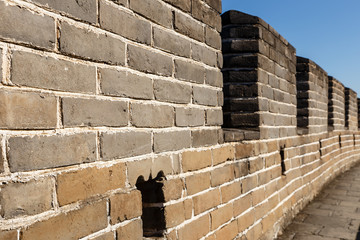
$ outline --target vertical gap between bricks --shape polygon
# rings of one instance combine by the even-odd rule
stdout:
[[[55,33],[56,37],[55,46],[55,52],[58,52],[56,53],[60,52],[60,46],[61,48],[60,42],[61,30],[60,25],[60,21],[57,19],[55,19]]]
[[[64,128],[63,123],[63,114],[62,99],[61,97],[57,97],[57,127],[58,129],[63,128]]]
[[[59,204],[57,200],[57,184],[56,177],[52,177],[51,179],[53,183],[52,201],[53,206],[55,211],[59,209]]]
[[[100,95],[102,94],[101,89],[101,74],[99,69],[97,65],[95,68],[96,72],[96,95]]]
[[[1,146],[3,154],[1,157],[2,157],[3,161],[3,168],[5,169],[3,169],[5,174],[10,174],[10,170],[8,160],[8,150],[9,152],[8,145],[8,141],[6,137],[3,137],[1,141]]]
[[[100,161],[102,156],[101,151],[101,139],[100,135],[101,135],[99,131],[96,131],[96,157],[97,161]]]
[[[96,0],[96,7],[97,5],[96,10],[97,11],[96,14],[97,18],[96,21],[97,19],[96,25],[99,26],[100,26],[100,5],[99,0]]]
[[[2,78],[2,83],[5,85],[12,85],[11,80],[11,72],[12,52],[8,45],[7,44],[3,50],[3,56],[2,63],[3,61],[2,68],[3,75]]]

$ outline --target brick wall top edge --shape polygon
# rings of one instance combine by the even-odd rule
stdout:
[[[328,75],[326,71],[316,63],[313,61],[307,58],[302,57],[298,56],[296,56],[297,62],[298,65],[300,63],[311,64],[315,65],[316,69],[317,69],[321,72],[322,72],[327,75]]]
[[[222,26],[224,27],[228,25],[235,25],[233,24],[242,25],[253,25],[257,24],[261,25],[266,29],[269,31],[277,38],[281,41],[293,51],[296,52],[296,48],[292,45],[282,36],[269,24],[262,19],[262,18],[248,14],[239,11],[233,10],[229,10],[221,15],[222,21]]]
[[[340,85],[344,88],[345,88],[344,84],[332,76],[328,76],[329,81],[334,82]]]
[[[348,94],[352,95],[356,95],[357,97],[357,92],[351,89],[352,88],[345,87],[345,92]]]

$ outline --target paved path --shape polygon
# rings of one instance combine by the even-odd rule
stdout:
[[[278,238],[280,240],[343,240],[360,240],[360,164],[357,165],[337,178],[332,182],[302,211],[296,216],[293,222],[286,229],[283,235]]]

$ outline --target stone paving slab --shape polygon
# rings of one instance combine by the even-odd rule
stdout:
[[[296,216],[292,222],[277,239],[280,240],[360,240],[360,164],[357,164],[356,166],[341,175],[334,180],[304,209]]]

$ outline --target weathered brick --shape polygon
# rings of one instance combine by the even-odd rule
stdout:
[[[182,167],[184,172],[198,170],[206,167],[211,166],[212,162],[211,152],[212,151],[209,150],[205,151],[187,151],[182,153]]]
[[[71,211],[67,213],[61,213],[61,214],[44,221],[37,222],[27,228],[22,230],[22,239],[27,240],[37,239],[38,240],[45,240],[52,239],[57,240],[76,239],[84,237],[107,227],[107,218],[106,201],[101,201],[84,207],[78,210]]]
[[[233,183],[221,187],[221,193],[222,203],[225,203],[230,201],[236,198],[241,195],[241,182],[233,182]]]
[[[17,230],[1,230],[0,233],[0,239],[9,240],[18,240],[18,234]]]
[[[231,202],[230,204],[228,204],[223,207],[219,208],[215,210],[210,213],[211,217],[211,229],[214,230],[221,226],[222,225],[227,222],[232,218],[233,214],[233,206]],[[238,232],[234,233],[237,234],[237,233]]]
[[[119,222],[121,222],[125,220],[129,220],[133,218],[141,216],[142,212],[141,192],[137,190],[134,190],[128,193],[120,193],[110,197],[110,212],[111,224],[115,224]]]
[[[51,129],[56,127],[57,123],[57,102],[55,97],[51,95],[34,93],[20,92],[10,91],[4,90],[0,92],[0,102],[2,103],[0,106],[0,128],[11,129]]]
[[[205,83],[210,85],[212,86],[219,87],[223,87],[223,80],[222,73],[219,71],[212,70],[208,69],[206,69],[206,74]]]
[[[216,239],[220,238],[224,240],[231,240],[235,238],[237,236],[238,232],[238,228],[237,221],[235,220],[233,221],[222,228],[218,231],[216,233]],[[257,239],[259,238],[255,238],[253,239]]]
[[[172,27],[172,10],[161,1],[157,0],[133,0],[131,1],[130,2],[130,8],[136,12],[142,15],[163,26],[170,28]],[[158,13],[161,12],[161,14]]]
[[[204,40],[204,28],[201,24],[196,22],[191,18],[184,14],[177,11],[175,12],[174,25],[174,29],[179,32],[191,38],[193,38],[199,41],[203,42]]]
[[[203,130],[196,130],[192,131],[192,146],[195,147],[199,147],[213,145],[217,144],[219,140],[219,136],[218,131],[217,129],[209,129],[211,130],[205,129],[201,129]]]
[[[234,170],[232,165],[227,165],[223,167],[221,167],[216,169],[211,172],[211,186],[214,187],[218,186],[227,182],[229,182],[234,179]]]
[[[99,70],[101,86],[101,91],[106,95],[114,96],[127,97],[139,99],[153,99],[152,80],[147,77],[134,74],[127,71],[121,71],[113,69],[105,69],[103,68]]]
[[[177,7],[187,12],[189,12],[191,9],[191,0],[164,0],[164,1]]]
[[[164,214],[165,214],[166,227],[169,228],[176,226],[180,224],[185,221],[185,215],[184,206],[183,202],[179,202],[174,204],[168,205],[165,208]]]
[[[153,159],[153,162],[151,168],[152,176],[156,177],[161,170],[165,176],[172,174],[173,170],[171,155],[164,155],[162,156],[158,156]]]
[[[190,103],[191,99],[192,89],[190,85],[182,84],[168,81],[158,80],[154,79],[154,94],[156,99],[160,101],[163,101],[177,103]]]
[[[12,137],[8,140],[9,148],[8,156],[10,171],[12,172],[33,170],[51,168],[71,165],[95,161],[96,155],[96,134],[92,133],[80,133],[76,134],[66,135],[36,136]]]
[[[185,215],[185,219],[187,220],[191,218],[192,217],[193,205],[192,199],[190,198],[191,199],[186,199],[184,202]]]
[[[240,143],[242,144],[237,144],[235,147],[235,155],[236,159],[240,159],[250,157],[256,155],[256,145],[254,144]]]
[[[2,207],[0,212],[2,217],[6,219],[11,218],[18,217],[24,215],[33,215],[44,212],[52,208],[52,201],[53,185],[51,180],[48,178],[46,179],[34,180],[24,183],[16,182],[18,183],[11,183],[1,186],[0,197],[0,203]]]
[[[220,14],[208,6],[202,1],[198,0],[193,0],[192,5],[192,15],[197,19],[214,28],[218,31],[220,32],[221,30],[221,21]]]
[[[121,40],[112,37],[112,36],[103,34],[99,34],[86,29],[78,28],[69,24],[65,22],[61,22],[60,27],[60,52],[76,56],[87,59],[118,65],[124,65],[125,61],[125,43]]]
[[[22,8],[2,2],[0,4],[0,14],[1,18],[0,33],[0,37],[3,38],[9,39],[12,41],[21,42],[49,50],[53,50],[55,46],[56,37],[55,32],[55,23],[54,19],[48,16],[43,15],[39,15]]]
[[[207,27],[205,29],[205,40],[206,44],[207,44],[212,47],[216,49],[221,50],[222,44],[220,33],[215,30],[211,28]]]
[[[170,106],[164,105],[159,105],[141,104],[135,103],[131,105],[131,121],[134,126],[139,127],[152,127],[154,128],[169,127],[174,125],[174,108]]]
[[[190,41],[180,36],[174,34],[174,33],[167,31],[154,26],[153,30],[154,46],[161,49],[174,54],[184,57],[190,57]]]
[[[218,91],[208,88],[194,86],[193,89],[193,93],[194,103],[202,105],[211,106],[217,106],[218,104],[218,99],[217,95]]]
[[[204,83],[205,74],[205,70],[202,66],[181,60],[175,59],[175,77],[182,80],[198,83]]]
[[[184,131],[178,131],[162,132],[158,132],[154,133],[154,151],[156,152],[173,151],[179,150],[185,148],[189,148],[191,145],[191,133],[188,129]]]
[[[151,174],[152,160],[153,159],[147,158],[147,159],[143,159],[139,161],[135,161],[129,162],[127,164],[127,171],[128,181],[131,186],[135,186],[139,177],[142,176],[142,177],[146,182]],[[152,176],[155,177],[157,176]]]
[[[181,198],[182,194],[182,190],[184,189],[184,184],[182,180],[183,179],[177,178],[176,179],[172,179],[170,180],[164,181],[163,191],[164,195],[164,198],[165,202],[170,202],[168,201],[175,200]]]
[[[94,93],[96,92],[96,71],[95,67],[73,62],[58,59],[51,57],[38,55],[33,53],[26,52],[14,51],[13,54],[11,64],[11,82],[17,85],[54,90],[57,90],[71,92]]]
[[[223,123],[223,111],[220,109],[208,109],[210,110],[206,110],[206,125],[215,126],[221,126]]]
[[[240,233],[250,226],[255,222],[255,217],[254,210],[252,210],[243,215],[239,218],[238,219],[238,229]]]
[[[167,76],[171,76],[172,74],[173,65],[171,57],[139,47],[132,45],[128,45],[128,62],[129,66],[137,70],[150,73]]]
[[[117,235],[118,239],[125,240],[142,240],[143,238],[143,232],[142,221],[139,219],[138,219],[131,222],[124,226],[119,227],[117,230]]]
[[[184,127],[187,126],[200,126],[204,125],[205,118],[205,114],[204,110],[200,109],[192,108],[176,108],[176,126]]]
[[[85,200],[95,195],[105,194],[104,193],[110,190],[114,190],[125,186],[125,167],[123,163],[117,164],[110,167],[97,168],[97,167],[81,169],[76,171],[71,172],[67,172],[60,174],[57,178],[57,193],[59,205],[61,206],[81,200]]]
[[[191,47],[192,49],[192,58],[197,61],[202,62],[208,65],[215,67],[217,66],[217,56],[216,58],[217,52],[203,45],[201,45],[196,43],[192,43]]]
[[[220,199],[220,193],[218,189],[215,189],[208,192],[198,195],[193,198],[194,210],[194,214],[197,215],[216,206],[220,204],[221,200]]]
[[[48,8],[55,9],[53,10],[59,11],[76,18],[82,20],[95,24],[97,19],[97,14],[96,16],[97,8],[96,0],[85,1],[67,0],[62,1],[50,0],[35,0],[34,2],[42,5]]]
[[[128,109],[128,103],[121,101],[113,101],[90,99],[68,98],[62,98],[62,104],[63,124],[65,127],[82,126],[104,126],[119,127],[128,125],[129,116]]]
[[[209,214],[207,214],[189,223],[182,228],[178,230],[178,232],[179,240],[196,240],[201,238],[210,232],[210,225]]]
[[[144,43],[149,45],[151,42],[151,24],[147,21],[141,19],[136,16],[114,6],[114,5],[102,0],[100,3],[100,14],[99,12],[100,20],[100,26],[105,29],[125,37],[140,43]],[[125,24],[118,24],[120,23],[127,23]]]
[[[231,146],[225,146],[223,147],[212,149],[213,161],[213,165],[217,165],[221,163],[225,162],[229,160],[233,160],[234,158],[234,148]]]
[[[108,160],[118,158],[130,157],[149,153],[152,151],[151,142],[151,133],[146,132],[128,131],[130,132],[106,133],[101,134],[101,156],[104,160]]]
[[[192,195],[202,191],[206,189],[210,188],[210,172],[203,172],[205,173],[201,173],[188,176],[185,180],[186,184],[187,195]]]

